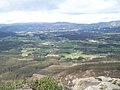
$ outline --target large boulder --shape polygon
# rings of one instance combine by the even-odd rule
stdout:
[[[95,77],[81,78],[74,79],[72,82],[73,82],[72,90],[120,90],[120,79],[118,78],[114,78],[101,76],[99,77]]]

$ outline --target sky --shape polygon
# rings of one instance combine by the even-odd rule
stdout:
[[[0,23],[20,23],[25,22],[23,23],[30,22],[64,22],[81,23],[91,23],[104,22],[111,21],[120,20],[120,0],[0,0]]]

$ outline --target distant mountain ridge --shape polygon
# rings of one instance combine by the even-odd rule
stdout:
[[[63,22],[49,23],[22,23],[8,24],[1,24],[0,27],[0,31],[10,31],[14,32],[25,31],[39,31],[44,30],[42,31],[47,30],[67,30],[76,29],[80,30],[89,29],[99,29],[108,27],[112,28],[113,27],[120,27],[120,20],[118,21],[104,22],[89,24],[79,24],[75,23]]]

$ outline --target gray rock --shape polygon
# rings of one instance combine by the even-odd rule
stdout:
[[[118,78],[113,78],[109,77],[99,76],[100,77],[95,77],[81,78],[77,79],[79,78],[73,80],[72,82],[73,82],[72,90],[120,90],[120,79]]]

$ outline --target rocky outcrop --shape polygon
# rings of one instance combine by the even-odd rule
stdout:
[[[73,83],[72,90],[120,90],[120,79],[118,78],[114,78],[101,76],[99,77],[95,77],[81,78],[77,78],[72,81]]]
[[[31,80],[39,80],[44,77],[45,77],[45,75],[35,74],[34,73],[30,79]]]

